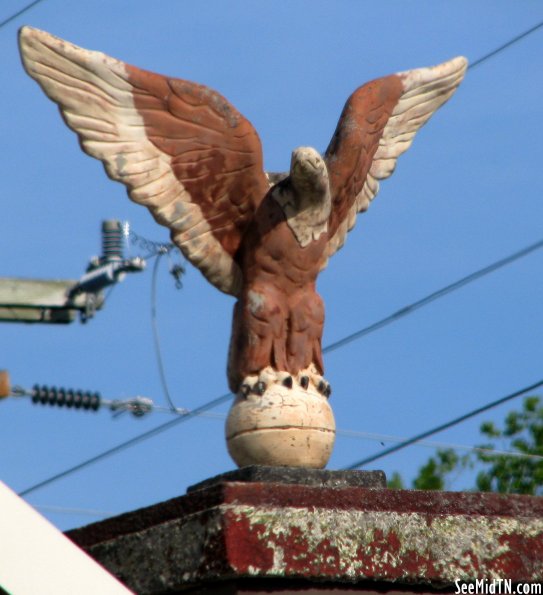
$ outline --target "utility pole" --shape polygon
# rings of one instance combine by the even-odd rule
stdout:
[[[0,322],[12,322],[62,324],[73,322],[78,314],[84,323],[93,316],[104,304],[104,289],[121,281],[127,273],[144,271],[146,262],[140,257],[128,259],[123,258],[123,227],[118,220],[105,220],[102,224],[102,255],[91,259],[84,275],[78,280],[25,279],[21,278],[0,278]]]

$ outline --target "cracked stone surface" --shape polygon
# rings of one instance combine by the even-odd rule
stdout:
[[[241,467],[251,465],[282,466],[309,468],[323,468],[329,460],[335,440],[335,421],[327,397],[322,394],[310,382],[305,389],[296,383],[292,388],[279,384],[271,384],[262,395],[251,393],[237,397],[230,410],[225,427],[228,451],[235,463]]]

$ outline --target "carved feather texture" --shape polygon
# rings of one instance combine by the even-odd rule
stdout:
[[[83,151],[102,161],[109,176],[126,185],[132,200],[147,207],[158,222],[170,229],[172,238],[188,259],[220,290],[239,297],[244,276],[235,258],[247,228],[269,188],[279,178],[264,175],[260,140],[252,125],[219,94],[201,85],[144,71],[99,52],[85,50],[39,30],[24,27],[19,34],[24,67],[51,99],[57,103],[66,122],[78,135]],[[434,67],[411,70],[375,80],[358,88],[347,101],[325,156],[331,186],[332,208],[328,223],[328,242],[320,267],[344,244],[348,231],[355,225],[357,213],[365,211],[379,190],[379,181],[392,175],[399,156],[409,148],[417,131],[454,92],[465,74],[467,60],[459,57]]]
[[[252,125],[219,94],[200,85],[143,71],[99,52],[85,50],[39,30],[25,27],[20,32],[20,47],[26,72],[37,81],[48,96],[57,103],[68,126],[77,133],[84,152],[102,161],[109,176],[126,185],[132,201],[147,207],[158,222],[170,229],[172,238],[187,257],[218,289],[237,296],[241,287],[241,272],[234,258],[247,224],[268,189],[268,183],[263,171],[260,141]]]
[[[304,149],[303,165],[311,164],[310,184],[295,185],[297,169],[279,188],[286,192],[284,204],[268,189],[284,176],[264,173],[260,140],[252,125],[220,95],[207,87],[141,70],[101,53],[85,50],[41,31],[25,27],[20,32],[21,53],[26,71],[58,105],[68,126],[77,133],[84,152],[102,161],[109,177],[125,184],[132,200],[147,207],[158,222],[170,229],[172,238],[186,256],[216,287],[239,298],[235,309],[228,375],[232,391],[238,391],[242,385],[256,393],[272,374],[272,382],[297,381],[305,392],[310,379],[316,390],[326,394],[321,348],[324,309],[314,286],[318,271],[343,244],[359,213],[366,210],[379,190],[379,181],[391,175],[401,154],[408,149],[417,131],[454,92],[466,71],[466,60],[460,57],[435,67],[413,70],[377,79],[357,89],[348,99],[323,160],[313,149]]]
[[[332,183],[333,211],[330,218],[330,237],[323,269],[328,258],[343,246],[348,232],[354,225],[357,213],[365,211],[379,190],[379,181],[388,177],[393,173],[398,157],[409,148],[417,131],[426,123],[433,113],[449,99],[463,79],[467,66],[466,58],[458,57],[434,67],[411,70],[370,82],[357,89],[347,102],[326,155]]]

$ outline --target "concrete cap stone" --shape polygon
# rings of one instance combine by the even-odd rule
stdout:
[[[370,584],[431,590],[450,587],[457,580],[508,578],[515,582],[543,581],[543,498],[474,493],[428,492],[356,487],[328,487],[290,483],[219,481],[192,491],[185,496],[69,532],[68,536],[128,586],[139,593],[156,594],[237,580],[301,581],[310,586],[324,581],[339,588]]]

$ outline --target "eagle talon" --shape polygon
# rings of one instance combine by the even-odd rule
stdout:
[[[462,56],[431,68],[411,70],[374,80],[358,88],[347,101],[331,143],[323,157],[311,147],[299,147],[292,152],[290,172],[278,182],[262,171],[262,148],[253,126],[224,97],[207,88],[188,81],[173,85],[181,101],[161,101],[155,90],[172,86],[171,79],[128,66],[101,53],[90,52],[36,29],[24,26],[19,37],[21,55],[27,71],[59,107],[69,126],[77,133],[85,150],[103,162],[110,177],[126,185],[134,202],[146,206],[161,223],[170,229],[175,243],[208,280],[221,291],[236,297],[228,366],[229,386],[252,403],[279,385],[307,391],[308,401],[317,391],[329,398],[332,389],[323,376],[321,340],[324,317],[323,303],[315,288],[316,276],[344,242],[358,212],[364,212],[378,190],[378,181],[391,175],[399,155],[406,150],[417,131],[453,93],[465,74],[467,62]],[[180,163],[170,155],[195,153],[193,161]],[[108,93],[113,84],[115,97],[110,102]]]
[[[330,384],[324,380],[321,380],[318,385],[317,389],[321,394],[327,398],[329,398],[332,392],[332,389]]]
[[[260,396],[262,396],[266,390],[267,387],[265,383],[261,381],[258,381],[253,387],[252,392]]]
[[[330,392],[331,392],[329,384],[323,380],[320,380],[318,384],[317,389],[319,392],[325,396],[329,396]]]

